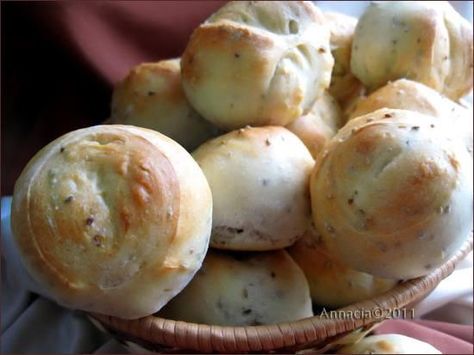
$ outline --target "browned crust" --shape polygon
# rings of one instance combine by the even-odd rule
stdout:
[[[15,189],[12,213],[12,228],[21,253],[29,269],[53,290],[64,297],[71,296],[85,287],[97,289],[98,285],[93,283],[94,276],[86,274],[94,270],[93,260],[85,261],[90,266],[84,270],[77,270],[58,252],[63,244],[72,243],[77,247],[84,247],[86,251],[92,250],[89,256],[101,263],[114,256],[117,248],[123,243],[127,243],[133,248],[142,242],[151,242],[140,238],[151,236],[128,235],[126,232],[135,227],[139,227],[151,219],[157,221],[166,228],[159,234],[167,240],[168,247],[176,235],[180,203],[179,182],[170,160],[150,142],[144,138],[129,133],[125,130],[113,128],[109,133],[81,136],[77,140],[72,133],[52,143],[35,157],[23,172]],[[111,164],[107,167],[127,181],[128,193],[117,191],[116,203],[117,218],[114,231],[115,235],[109,236],[113,244],[106,244],[104,248],[96,248],[84,234],[84,213],[87,213],[87,205],[80,205],[81,191],[78,191],[77,199],[67,204],[67,212],[60,210],[50,214],[46,209],[50,204],[50,197],[45,186],[45,171],[52,160],[62,153],[60,147],[73,150],[75,145],[86,140],[99,141],[103,144],[112,144],[108,153]],[[152,260],[146,260],[151,266],[161,268]],[[168,208],[172,208],[173,215],[167,214]],[[48,223],[48,219],[52,219],[54,228]],[[126,159],[127,168],[123,166]]]
[[[143,111],[156,102],[165,102],[177,106],[186,104],[186,99],[181,84],[180,64],[178,60],[167,60],[154,63],[144,63],[133,68],[123,80],[117,84],[114,90],[111,109],[114,122],[121,122],[126,119],[127,114],[126,110],[128,105],[133,105],[135,111]],[[157,91],[153,89],[152,80],[160,78],[167,84]]]
[[[200,52],[217,51],[224,55],[233,55],[249,51],[256,53],[270,49],[273,45],[272,39],[257,32],[253,31],[250,27],[242,26],[229,22],[220,22],[216,24],[208,24],[202,25],[194,31],[182,57],[182,77],[192,86],[197,86],[201,81],[204,74],[203,68],[207,64],[202,62],[199,54]],[[264,69],[257,66],[263,66],[264,62],[256,61],[254,65],[256,66],[254,73],[260,72]]]
[[[343,197],[337,196],[337,173],[347,167],[344,162],[337,160],[332,154],[343,142],[332,140],[329,145],[327,153],[322,155],[317,161],[311,180],[312,184],[316,184],[316,180],[324,180],[324,178],[316,177],[319,173],[326,175],[328,194],[333,194],[335,198],[327,199],[324,203],[325,214],[333,216],[339,216],[338,220],[352,221],[362,219],[366,229],[373,233],[386,234],[392,230],[379,221],[395,220],[399,219],[399,224],[408,230],[423,224],[434,216],[424,216],[433,207],[434,201],[426,191],[437,182],[444,179],[446,188],[454,188],[455,177],[440,168],[434,161],[422,160],[413,162],[413,172],[406,177],[406,182],[400,187],[400,193],[392,194],[388,200],[384,201],[384,207],[378,211],[376,216],[359,215],[356,210],[347,206],[347,200]],[[382,136],[374,133],[380,127],[387,126],[387,121],[374,121],[361,126],[355,129],[350,137],[356,152],[362,156],[370,156],[381,143]],[[436,200],[442,199],[447,194],[440,192]],[[354,233],[362,233],[354,226],[350,226]],[[346,211],[343,217],[340,211]],[[327,234],[327,230],[323,230],[322,234]],[[402,236],[401,229],[397,233]],[[409,213],[402,212],[409,209]],[[326,199],[320,196],[319,200]],[[448,180],[452,185],[447,184]],[[418,222],[413,224],[414,220]]]

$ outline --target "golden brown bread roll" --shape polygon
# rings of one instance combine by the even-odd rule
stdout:
[[[352,120],[333,137],[319,156],[312,174],[310,184],[313,218],[316,228],[321,234],[328,251],[342,262],[352,268],[385,278],[404,279],[417,277],[428,273],[443,263],[458,250],[472,229],[472,160],[463,145],[456,140],[449,126],[444,121],[412,111],[389,109],[382,109]]]
[[[360,95],[364,89],[362,83],[351,73],[350,63],[352,44],[354,32],[357,22],[356,18],[338,12],[326,11],[324,15],[330,30],[330,40],[331,52],[334,58],[334,65],[331,76],[331,80],[329,89],[329,93],[344,107],[356,96]]]
[[[176,141],[188,150],[193,150],[208,139],[217,135],[217,130],[207,121],[200,117],[198,113],[191,107],[184,94],[181,84],[180,59],[165,60],[155,63],[144,63],[134,67],[122,81],[118,83],[114,90],[111,108],[111,119],[106,123],[132,125],[152,129],[160,132]]]
[[[291,245],[298,238],[302,236],[308,227],[310,219],[310,205],[308,191],[309,175],[314,164],[311,154],[298,137],[283,127],[270,126],[253,128],[249,127],[236,130],[207,142],[197,149],[193,155],[207,177],[213,195],[214,207],[211,246],[222,249],[243,250],[270,250],[282,248]]]
[[[344,346],[343,348],[338,350],[337,354],[441,354],[441,352],[431,345],[425,342],[404,335],[396,334],[380,334],[366,337],[354,344]]]
[[[326,141],[337,133],[338,129],[343,125],[343,116],[338,104],[332,96],[325,91],[322,96],[315,102],[309,113],[300,117],[286,127],[300,138],[306,146],[314,158],[316,158],[316,156],[323,147]]]
[[[352,71],[359,80],[371,90],[377,89],[391,80],[406,78],[423,83],[454,100],[461,98],[472,90],[473,80],[473,34],[472,25],[454,10],[447,1],[432,2],[426,1],[388,1],[388,2],[372,2],[360,19],[356,28],[352,48],[351,65]]]
[[[372,93],[367,97],[359,99],[352,110],[349,117],[350,119],[384,108],[403,109],[415,111],[442,119],[448,120],[450,125],[457,130],[459,135],[465,143],[466,148],[472,155],[473,133],[472,110],[471,111],[443,96],[436,91],[420,83],[405,79],[399,79],[386,85]]]
[[[51,298],[68,307],[126,318],[138,318],[154,313],[185,287],[199,268],[207,250],[211,228],[212,198],[209,186],[201,170],[188,153],[174,141],[155,131],[130,126],[108,125],[77,130],[60,137],[38,152],[25,168],[15,185],[12,209],[12,229],[25,265],[33,277],[43,285]]]
[[[284,250],[280,250],[269,252],[247,253],[224,253],[210,249],[205,259],[202,267],[187,287],[160,311],[158,315],[165,318],[205,324],[235,326],[272,324],[297,320],[313,316],[308,284],[302,271]]]
[[[334,308],[345,306],[350,304],[368,299],[381,294],[395,286],[398,280],[391,279],[379,278],[372,275],[354,270],[346,266],[331,256],[322,243],[315,242],[317,236],[306,234],[287,250],[291,256],[304,272],[309,285],[312,300],[315,304],[327,306]]]
[[[323,15],[311,2],[297,1],[234,1],[228,3],[195,30],[183,54],[182,63],[183,86],[188,99],[201,115],[219,127],[225,129],[234,129],[246,126],[286,125],[308,111],[315,100],[329,86],[333,61],[329,45],[329,31],[325,24]]]

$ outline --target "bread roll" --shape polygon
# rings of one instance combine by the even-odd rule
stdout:
[[[240,253],[226,254],[210,249],[204,261],[203,266],[185,289],[157,314],[161,317],[189,322],[228,326],[237,326],[271,324],[302,319],[313,315],[310,296],[307,282],[301,270],[284,250],[258,253]]]
[[[381,109],[350,121],[328,143],[320,155],[312,174],[310,187],[314,223],[330,253],[351,268],[378,276],[396,279],[407,279],[425,275],[442,264],[459,249],[472,229],[472,159],[461,144],[451,134],[450,127],[438,119],[412,111],[388,109]]]
[[[406,78],[420,82],[455,100],[467,94],[472,90],[473,80],[473,34],[472,25],[454,10],[448,2],[410,1],[372,2],[359,20],[355,31],[352,49],[351,65],[352,71],[359,80],[371,90],[377,89],[391,80]]]
[[[350,119],[384,108],[402,109],[415,111],[436,117],[446,117],[453,120],[460,116],[467,116],[467,111],[465,108],[440,94],[436,91],[425,85],[411,80],[404,79],[401,79],[391,82],[358,101],[350,115]]]
[[[397,284],[397,280],[380,278],[374,276],[369,274],[351,269],[333,258],[324,247],[323,243],[318,243],[314,241],[315,237],[307,234],[290,247],[288,251],[297,264],[301,267],[308,281],[312,300],[315,304],[335,308],[345,306],[350,304],[368,299],[386,292]]]
[[[44,286],[50,297],[64,306],[128,319],[142,317],[156,312],[185,286],[200,267],[208,247],[212,221],[212,197],[207,181],[198,166],[187,152],[175,142],[155,131],[130,126],[111,125],[92,127],[71,132],[57,139],[38,152],[25,168],[15,185],[12,209],[12,229],[25,265],[33,277]]]
[[[306,147],[294,134],[282,127],[269,126],[254,128],[249,127],[237,130],[216,138],[199,147],[193,154],[208,180],[213,196],[214,207],[211,246],[222,249],[245,250],[269,250],[282,248],[293,244],[295,240],[302,236],[308,227],[310,218],[309,185],[309,177],[314,161]]]
[[[326,141],[337,133],[338,129],[343,125],[343,120],[342,113],[336,100],[325,91],[322,96],[315,102],[309,113],[300,117],[286,127],[300,138],[306,146],[314,158],[322,149]]]
[[[362,339],[356,343],[344,347],[336,352],[339,354],[441,354],[441,352],[431,345],[427,343],[414,338],[398,334],[383,334],[381,335],[373,335]]]
[[[472,109],[471,111],[443,96],[436,91],[420,83],[405,79],[399,79],[386,85],[372,93],[368,97],[359,99],[350,115],[350,119],[356,117],[384,108],[403,109],[415,111],[439,118],[449,120],[448,124],[458,130],[458,134],[464,141],[467,149],[472,155],[473,135]]]
[[[323,15],[311,2],[295,1],[234,1],[228,3],[195,30],[184,52],[182,59],[183,86],[189,100],[201,115],[223,129],[234,129],[246,126],[286,125],[307,112],[315,101],[329,85],[333,61],[330,51],[329,40],[329,31],[325,24]]]
[[[343,107],[355,97],[353,96],[358,96],[364,89],[361,83],[352,73],[350,67],[351,50],[354,32],[357,22],[356,18],[341,13],[328,11],[323,13],[330,30],[330,39],[331,53],[334,58],[334,67],[331,75],[331,79],[329,92]]]
[[[201,118],[188,102],[184,94],[181,84],[180,59],[171,60],[165,60],[155,63],[143,63],[133,68],[124,80],[117,84],[114,90],[111,108],[111,119],[106,123],[132,125],[152,129],[164,134],[176,141],[188,150],[192,150],[213,136],[217,136],[217,130],[207,121]]]

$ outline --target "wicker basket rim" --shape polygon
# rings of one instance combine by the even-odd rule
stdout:
[[[113,331],[131,336],[149,343],[163,345],[167,347],[194,350],[206,352],[251,352],[290,348],[295,349],[302,345],[315,344],[331,337],[386,319],[388,310],[399,309],[419,300],[434,289],[440,282],[454,271],[456,264],[466,256],[473,248],[473,240],[471,235],[460,249],[444,264],[425,276],[410,280],[404,281],[385,293],[370,299],[337,309],[338,314],[361,314],[361,309],[364,316],[347,319],[338,318],[334,319],[315,316],[295,321],[268,325],[248,326],[225,326],[198,324],[161,318],[153,315],[135,320],[126,320],[94,313],[91,316]],[[380,312],[366,312],[378,308]]]

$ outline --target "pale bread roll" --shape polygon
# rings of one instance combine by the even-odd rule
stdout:
[[[180,59],[173,59],[160,61],[155,63],[143,63],[133,68],[123,80],[117,84],[114,90],[111,107],[111,118],[106,122],[113,124],[124,124],[137,126],[155,130],[173,139],[188,150],[192,150],[210,138],[217,135],[217,129],[204,119],[191,107],[184,94],[181,84]]]
[[[50,297],[64,306],[128,319],[141,317],[154,313],[185,287],[201,265],[208,247],[212,221],[212,198],[208,183],[199,167],[187,152],[174,141],[155,131],[130,126],[106,125],[77,130],[60,137],[38,152],[25,168],[15,185],[12,208],[12,226],[16,242],[26,267],[33,277],[44,286]]]
[[[307,231],[310,222],[309,175],[314,164],[311,154],[298,137],[283,127],[269,126],[267,127],[243,128],[219,137],[205,143],[194,152],[193,156],[201,167],[208,180],[213,195],[214,207],[211,246],[222,249],[245,250],[270,250],[283,248],[292,244]]]
[[[313,103],[329,85],[333,63],[329,42],[329,31],[324,22],[324,16],[311,2],[297,1],[233,1],[225,5],[194,31],[182,57],[182,73],[184,90],[191,103],[202,116],[221,128],[230,130],[247,126],[286,125],[308,111]]]
[[[407,279],[425,275],[442,264],[460,248],[472,229],[472,160],[463,145],[457,141],[450,127],[438,119],[412,111],[389,109],[382,109],[350,121],[328,143],[317,161],[311,177],[311,192],[313,220],[329,252],[349,267],[382,277],[398,279]]]
[[[468,111],[462,106],[442,95],[433,89],[421,83],[406,79],[399,79],[389,83],[375,91],[366,97],[360,99],[355,106],[350,114],[350,119],[384,108],[402,109],[415,111],[435,117],[445,117],[453,120],[459,117],[468,115]]]
[[[312,301],[318,305],[334,308],[345,306],[361,301],[366,300],[383,293],[394,287],[397,283],[397,280],[381,278],[362,272],[354,270],[346,266],[331,256],[322,243],[319,243],[314,239],[318,236],[306,234],[287,250],[291,256],[303,271],[309,284]]]
[[[465,143],[466,148],[472,155],[473,139],[473,133],[472,106],[470,110],[454,102],[423,84],[413,81],[405,79],[399,79],[386,85],[375,91],[367,97],[359,99],[349,116],[350,119],[384,108],[403,109],[415,111],[442,119],[449,120],[448,124],[457,130],[459,136]]]
[[[360,19],[355,31],[352,49],[351,68],[356,77],[371,90],[377,89],[391,80],[406,78],[420,82],[455,100],[464,96],[472,90],[473,80],[473,34],[472,25],[452,8],[447,1],[432,2],[428,1],[388,1],[388,2],[372,2]]]
[[[282,250],[256,253],[231,253],[227,254],[210,249],[205,259],[202,267],[187,287],[157,314],[161,317],[189,322],[227,326],[242,326],[270,324],[293,321],[313,316],[308,284],[301,270],[286,252]]]
[[[354,344],[348,345],[342,348],[337,351],[338,354],[442,354],[439,350],[427,343],[404,335],[396,334],[383,334],[381,335],[373,335],[362,339]]]
[[[331,80],[329,89],[329,93],[344,107],[351,102],[354,97],[360,95],[364,89],[362,83],[351,73],[350,63],[352,44],[354,32],[357,22],[356,18],[338,12],[326,11],[324,15],[330,30],[330,42],[331,52],[334,58],[334,65],[331,76]]]
[[[316,158],[317,154],[321,151],[326,141],[336,134],[338,130],[343,124],[343,116],[338,104],[332,96],[325,91],[322,96],[315,102],[309,113],[300,117],[286,127],[288,129],[298,136],[306,146],[314,158]]]

